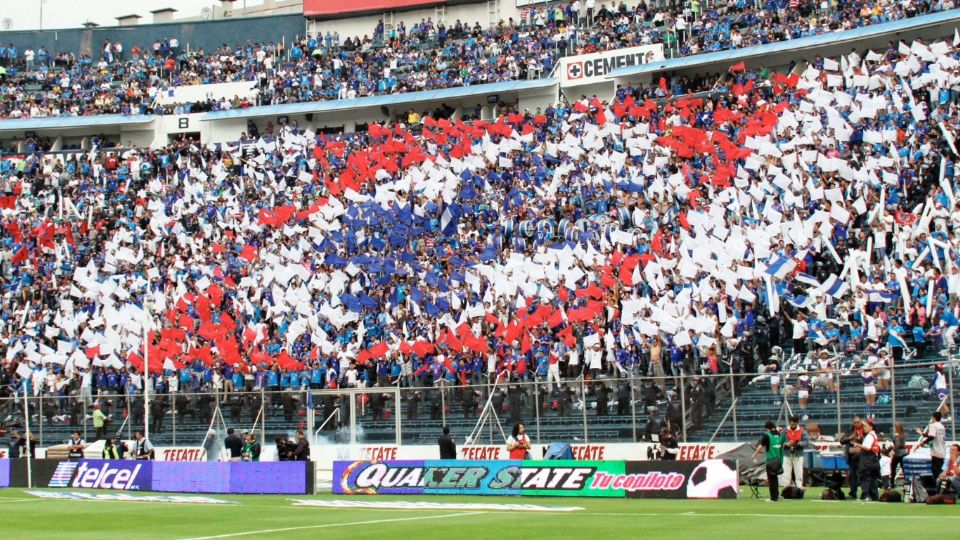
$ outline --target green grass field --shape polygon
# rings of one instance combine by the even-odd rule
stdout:
[[[430,539],[461,540],[465,538],[575,538],[587,540],[673,537],[681,540],[759,538],[849,539],[877,538],[941,539],[960,538],[960,506],[936,506],[850,502],[822,502],[814,500],[768,502],[750,498],[716,501],[673,501],[567,498],[451,497],[335,497],[331,494],[297,497],[275,496],[209,496],[216,499],[235,501],[233,505],[207,505],[152,502],[90,501],[41,499],[20,489],[0,490],[0,539],[69,538],[73,540],[115,538],[131,539],[268,538],[311,538]],[[293,499],[356,501],[418,501],[446,503],[528,504],[546,506],[576,506],[584,509],[565,513],[545,512],[448,509],[381,509],[329,508],[294,506]],[[806,496],[819,497],[819,489],[810,489]]]

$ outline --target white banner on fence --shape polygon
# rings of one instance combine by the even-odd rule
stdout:
[[[439,450],[437,445],[385,445],[339,445],[331,447],[315,445],[311,448],[312,460],[318,463],[318,470],[331,469],[334,460],[427,460],[439,459]],[[648,460],[648,450],[655,450],[659,445],[655,443],[608,443],[604,444],[571,444],[574,460]],[[745,443],[680,443],[678,459],[692,461],[711,459],[740,447]],[[504,460],[509,458],[505,445],[472,445],[457,447],[458,460]],[[544,444],[534,444],[531,450],[531,459],[542,459],[548,446]]]
[[[599,83],[604,82],[608,74],[617,69],[630,66],[640,65],[664,59],[663,44],[655,44],[607,51],[561,58],[558,72],[561,86],[565,87]]]

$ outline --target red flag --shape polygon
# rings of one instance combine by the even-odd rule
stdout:
[[[388,345],[384,341],[380,341],[380,342],[373,346],[368,349],[369,353],[372,358],[381,358],[385,357],[388,351]]]
[[[742,61],[738,63],[731,66],[730,66],[729,70],[732,72],[740,72],[745,71],[745,63],[746,62]]]
[[[11,259],[11,264],[18,264],[23,262],[28,258],[29,251],[25,246],[16,252]]]
[[[257,251],[255,247],[251,245],[246,245],[241,252],[240,257],[246,260],[251,264],[257,257]]]

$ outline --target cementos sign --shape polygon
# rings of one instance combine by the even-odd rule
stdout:
[[[74,488],[101,489],[108,489],[130,491],[149,491],[152,487],[152,463],[144,461],[98,460],[84,460],[79,461],[70,486]]]
[[[648,498],[733,498],[737,496],[739,481],[736,463],[727,460],[685,461],[579,461],[575,460],[535,461],[442,461],[362,461],[335,461],[333,473],[333,493],[350,495],[403,494],[517,495],[534,496],[570,496]]]
[[[605,82],[608,75],[614,70],[625,67],[640,65],[664,59],[663,44],[648,45],[566,57],[560,60],[559,70],[561,86],[567,87]]]

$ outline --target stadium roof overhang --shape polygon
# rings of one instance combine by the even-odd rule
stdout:
[[[502,97],[523,92],[536,91],[543,91],[557,88],[557,80],[553,78],[530,80],[510,81],[426,91],[365,97],[353,99],[336,100],[263,106],[212,112],[207,113],[201,120],[207,121],[316,113],[369,109],[384,107],[447,102],[462,98],[498,95]]]
[[[655,73],[670,72],[680,72],[724,71],[731,65],[745,60],[747,67],[766,66],[772,68],[786,65],[792,60],[806,59],[818,54],[825,56],[841,53],[846,55],[852,48],[863,49],[885,47],[888,41],[908,41],[918,38],[927,41],[952,36],[960,21],[960,8],[947,11],[929,14],[907,19],[848,30],[823,34],[739,49],[733,49],[664,60],[641,65],[621,68],[611,72],[608,78],[616,83],[649,80]]]
[[[93,116],[65,117],[33,118],[0,120],[0,132],[17,131],[15,132],[54,130],[63,131],[73,129],[83,129],[93,127],[115,127],[130,126],[140,124],[147,124],[153,122],[156,117],[149,115],[95,115]]]

